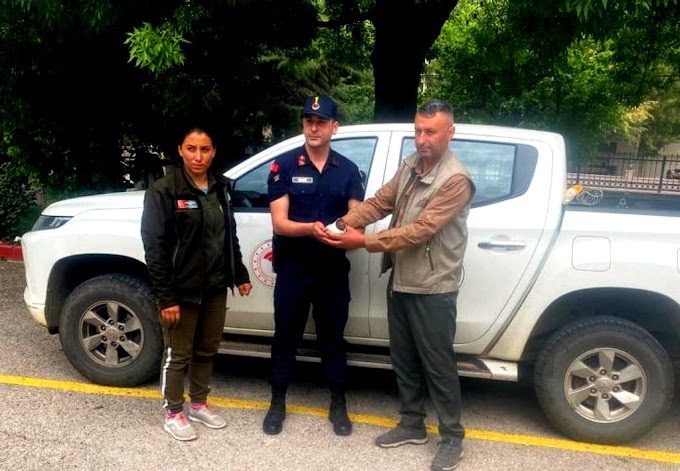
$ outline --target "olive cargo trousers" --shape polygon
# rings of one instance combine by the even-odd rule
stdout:
[[[205,295],[202,304],[180,303],[180,319],[178,323],[171,324],[161,321],[164,341],[164,350],[161,368],[161,390],[163,397],[163,407],[173,413],[182,411],[184,402],[184,381],[187,374],[189,382],[189,395],[192,402],[205,402],[210,390],[209,386],[213,365],[213,359],[217,352],[222,338],[226,312],[227,292]]]

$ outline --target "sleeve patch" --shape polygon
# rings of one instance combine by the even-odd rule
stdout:
[[[277,162],[273,162],[270,168],[270,171],[273,173],[278,173],[280,168]]]

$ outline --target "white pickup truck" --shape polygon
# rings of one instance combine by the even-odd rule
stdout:
[[[605,443],[625,443],[645,433],[663,416],[674,396],[674,374],[671,358],[677,357],[680,343],[680,218],[677,210],[629,209],[565,205],[565,147],[561,135],[511,128],[459,124],[451,148],[468,167],[477,188],[468,222],[470,234],[459,297],[458,326],[455,341],[460,375],[515,382],[525,376],[532,379],[538,399],[549,419],[561,432],[576,439]],[[27,283],[24,299],[33,317],[53,333],[59,333],[65,353],[76,369],[93,382],[111,385],[135,385],[157,377],[162,340],[145,264],[140,232],[143,191],[77,198],[52,204],[41,214],[33,230],[22,237]],[[303,143],[300,135],[277,144],[230,169],[226,174],[235,181],[234,205],[242,251],[254,288],[251,297],[230,297],[221,353],[267,357],[273,328],[272,230],[268,206],[266,181],[273,158]],[[350,318],[346,330],[351,365],[390,369],[385,294],[388,276],[379,276],[381,255],[358,250],[347,253],[352,265]],[[395,174],[401,159],[415,150],[412,124],[342,126],[332,142],[335,149],[355,161],[365,177],[368,197]],[[319,361],[311,321],[298,360]],[[370,232],[388,228],[389,218],[366,228]]]

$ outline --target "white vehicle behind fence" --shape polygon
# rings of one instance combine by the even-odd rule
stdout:
[[[533,381],[538,399],[548,418],[563,433],[576,439],[605,443],[625,443],[647,432],[663,417],[674,395],[674,377],[671,359],[678,357],[680,330],[680,210],[656,209],[664,198],[638,197],[628,196],[626,208],[609,207],[607,194],[564,205],[566,156],[563,138],[557,134],[520,129],[460,124],[451,147],[468,168],[477,188],[468,222],[470,233],[458,305],[458,325],[455,342],[460,375],[513,382],[525,376]],[[27,283],[24,300],[35,320],[60,336],[64,351],[76,369],[94,383],[131,386],[157,378],[162,341],[139,233],[143,191],[70,199],[50,205],[39,218],[33,230],[22,237]],[[268,357],[273,328],[272,230],[267,200],[267,178],[273,158],[304,143],[301,135],[273,146],[226,172],[235,182],[234,204],[242,252],[254,287],[251,297],[230,297],[221,353]],[[350,317],[346,330],[350,365],[390,368],[385,293],[388,276],[379,276],[381,255],[357,250],[348,252],[352,267]],[[414,150],[413,125],[387,124],[340,127],[332,146],[357,163],[366,180],[367,198],[394,175],[402,158]],[[298,359],[318,362],[311,320]],[[369,233],[388,228],[389,217],[366,228]]]

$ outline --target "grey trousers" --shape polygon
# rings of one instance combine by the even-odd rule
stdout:
[[[174,413],[182,411],[184,402],[184,388],[185,376],[188,376],[190,400],[195,403],[205,402],[210,390],[209,384],[212,373],[213,361],[221,342],[225,320],[227,292],[223,292],[205,296],[202,304],[180,303],[180,321],[176,324],[171,324],[161,321],[164,340],[164,351],[161,372],[161,387],[164,408]]]
[[[457,312],[456,307],[457,293],[432,294],[428,295],[397,292],[388,289],[387,300],[391,356],[401,399],[401,416],[400,427],[423,429],[426,415],[424,405],[428,393],[438,416],[440,434],[443,439],[460,440],[464,437],[464,429],[460,423],[462,402],[460,386],[453,347],[455,333]]]

